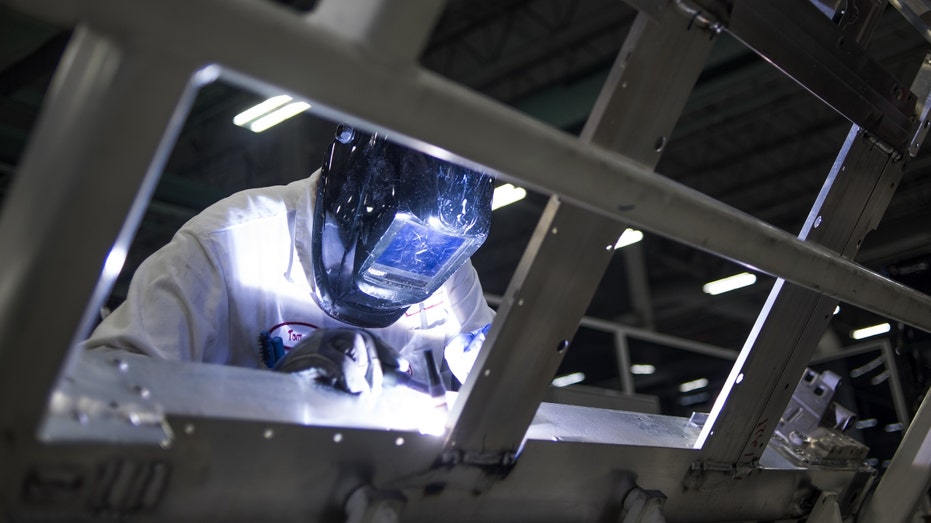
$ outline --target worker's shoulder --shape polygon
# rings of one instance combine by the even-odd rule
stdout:
[[[190,220],[183,228],[196,235],[209,235],[265,221],[286,219],[287,215],[302,205],[307,205],[307,196],[311,183],[311,179],[302,179],[286,185],[271,186],[244,190],[233,194],[215,203]]]

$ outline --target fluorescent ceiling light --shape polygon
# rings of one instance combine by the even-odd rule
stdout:
[[[511,184],[505,184],[495,188],[492,201],[492,211],[497,209],[524,199],[526,195],[526,190]]]
[[[614,246],[615,250],[619,249],[638,242],[643,239],[643,232],[631,228],[627,228],[621,235]]]
[[[553,387],[563,387],[574,384],[579,383],[585,380],[585,373],[580,372],[573,373],[555,378],[552,382]]]
[[[278,108],[291,101],[292,97],[285,95],[279,95],[268,99],[236,115],[233,120],[234,124],[238,126],[244,126],[250,122]]]
[[[679,391],[684,393],[696,390],[703,388],[707,386],[709,382],[709,380],[705,378],[700,378],[692,381],[685,382],[679,385]]]
[[[858,340],[877,335],[886,333],[890,331],[891,327],[889,323],[883,323],[855,330],[850,333],[851,338]]]
[[[631,373],[637,375],[650,375],[655,373],[655,366],[648,364],[632,364],[630,370]]]
[[[310,104],[305,102],[293,102],[264,116],[254,121],[249,125],[249,129],[257,133],[265,130],[305,111],[310,108]]]
[[[725,278],[707,283],[702,287],[703,292],[712,295],[717,295],[754,284],[756,281],[756,275],[745,272]]]
[[[310,104],[306,102],[292,102],[292,97],[285,95],[279,95],[268,99],[240,113],[234,117],[233,122],[238,126],[245,127],[257,133],[265,130],[310,108]]]

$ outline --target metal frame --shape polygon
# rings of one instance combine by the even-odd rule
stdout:
[[[622,517],[627,494],[659,489],[669,496],[661,510],[672,520],[779,519],[802,517],[822,498],[846,515],[856,512],[875,473],[868,469],[803,469],[787,464],[758,444],[749,458],[741,451],[766,436],[758,421],[784,408],[787,398],[777,390],[807,358],[812,327],[799,345],[773,351],[788,370],[720,400],[750,397],[750,424],[723,414],[701,428],[681,419],[539,404],[543,386],[551,379],[570,326],[581,316],[576,302],[567,317],[538,338],[547,357],[526,368],[512,355],[534,355],[519,335],[530,322],[546,322],[565,310],[534,286],[567,261],[535,259],[567,245],[560,228],[580,228],[583,220],[624,221],[748,265],[808,289],[817,314],[836,298],[927,331],[931,330],[931,299],[850,262],[847,249],[797,238],[655,174],[643,150],[608,151],[596,118],[612,112],[610,102],[599,107],[583,140],[574,139],[418,68],[414,61],[440,8],[436,2],[326,0],[308,19],[255,0],[88,0],[66,4],[52,0],[4,0],[10,7],[65,25],[78,25],[8,198],[0,223],[0,401],[0,504],[7,514],[41,518],[107,511],[140,519],[262,517],[286,520],[332,518],[374,519],[382,508],[413,521],[428,520],[440,509],[450,521],[528,517],[544,522]],[[124,252],[196,85],[220,75],[257,91],[281,88],[323,105],[326,115],[399,132],[409,146],[440,151],[490,168],[554,197],[489,337],[489,345],[446,420],[446,440],[427,435],[410,419],[366,421],[358,401],[336,400],[338,414],[312,408],[334,398],[285,380],[260,378],[248,371],[69,353],[116,276],[107,268]],[[644,21],[646,36],[678,31],[685,44],[727,25],[689,9],[686,1],[657,2]],[[902,157],[915,129],[883,131],[912,109],[878,104],[882,118],[871,142],[892,162]],[[923,454],[927,404],[909,432],[899,463]],[[899,466],[880,485],[863,520],[898,495]],[[231,382],[260,398],[252,408],[208,392]],[[731,379],[764,365],[749,342]],[[37,363],[30,348],[53,316],[59,329],[43,337],[43,362]],[[868,212],[865,220],[843,219],[841,229],[863,231],[879,217]],[[670,54],[653,44],[631,49],[637,57]],[[862,201],[852,212],[882,210],[881,199]],[[582,242],[606,251],[612,239],[595,235]],[[282,406],[273,399],[297,392],[307,401]],[[375,405],[385,409],[403,407],[403,400],[387,396]],[[685,62],[676,69],[684,80],[697,73]],[[359,97],[348,86],[371,86],[371,96]],[[821,15],[800,8],[795,14],[808,22]],[[844,90],[850,92],[860,79],[856,70]],[[626,86],[621,82],[606,87],[606,97]],[[57,262],[59,251],[71,255],[66,267]],[[185,392],[201,392],[193,409]],[[667,94],[681,102],[688,91]],[[647,81],[648,67],[633,78]],[[525,385],[528,397],[514,396]]]

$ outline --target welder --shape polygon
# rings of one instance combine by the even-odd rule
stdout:
[[[143,262],[134,275],[125,301],[103,320],[83,346],[127,350],[163,358],[252,367],[288,368],[309,364],[336,387],[355,393],[373,389],[384,365],[426,383],[429,374],[427,350],[434,356],[436,369],[452,388],[465,380],[494,315],[484,298],[477,274],[468,259],[488,237],[494,179],[489,175],[389,141],[386,136],[340,124],[319,170],[309,177],[287,185],[245,190],[214,204],[185,224],[166,245]]]

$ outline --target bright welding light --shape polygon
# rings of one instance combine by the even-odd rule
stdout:
[[[565,387],[574,384],[579,383],[585,380],[585,373],[580,372],[573,373],[555,378],[552,382],[553,387]]]
[[[495,188],[492,201],[492,211],[524,199],[526,196],[526,190],[511,184],[505,184]]]
[[[630,370],[631,373],[637,375],[650,375],[655,373],[655,366],[650,364],[632,364]]]
[[[102,277],[110,279],[117,277],[121,271],[127,255],[127,250],[123,247],[114,246],[108,255],[104,265]]]
[[[251,122],[277,109],[292,100],[292,97],[287,95],[279,95],[274,97],[269,98],[262,102],[236,115],[233,119],[233,123],[238,126],[244,127]]]
[[[850,333],[851,339],[858,340],[886,333],[890,331],[891,327],[889,323],[883,323],[855,330]]]
[[[257,133],[265,130],[305,111],[310,108],[310,104],[306,102],[294,102],[261,117],[249,124],[248,128]]]
[[[640,241],[643,239],[643,233],[637,229],[627,228],[621,235],[614,246],[615,250],[631,245]]]
[[[754,274],[744,272],[725,278],[704,284],[702,288],[703,292],[712,295],[717,295],[751,285],[755,283],[757,278]]]
[[[707,386],[709,382],[709,380],[705,378],[700,378],[698,379],[682,383],[678,386],[679,391],[684,393],[696,390],[703,388]]]

